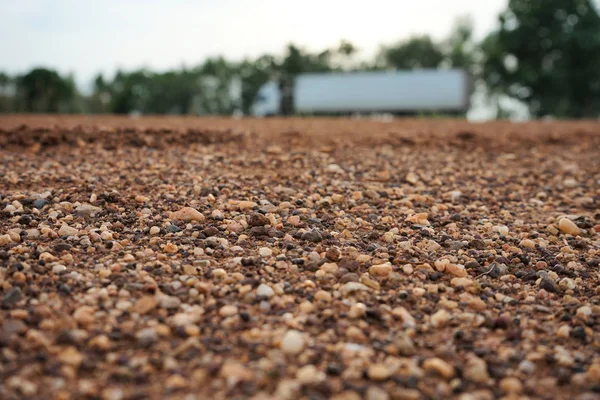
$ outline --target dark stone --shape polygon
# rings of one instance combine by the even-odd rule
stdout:
[[[551,279],[547,277],[543,277],[540,283],[540,288],[544,289],[549,292],[555,293],[559,293],[560,289],[556,283]]]
[[[370,243],[366,249],[367,251],[372,252],[378,249],[380,247],[377,245],[378,244],[372,243],[371,244]]]
[[[245,311],[241,311],[239,314],[240,317],[242,321],[246,322],[250,321],[250,315],[249,313]]]
[[[265,216],[259,213],[253,213],[248,220],[248,225],[252,227],[264,226],[270,224],[270,220]]]
[[[275,237],[280,238],[285,236],[284,232],[279,230],[275,228],[269,228],[267,231],[267,235],[272,238]]]
[[[444,274],[440,272],[436,271],[435,271],[428,273],[428,278],[433,281],[438,281]]]
[[[176,225],[172,224],[168,226],[166,230],[171,233],[176,233],[182,231],[180,230],[183,230]]]
[[[212,236],[216,236],[219,234],[219,230],[215,227],[214,226],[210,226],[206,228],[203,233],[208,237]]]
[[[252,266],[256,264],[256,260],[253,258],[242,258],[241,262],[242,266]]]
[[[70,295],[72,291],[69,285],[62,283],[61,282],[58,286],[58,292],[64,295]]]
[[[343,268],[351,272],[355,272],[359,269],[360,265],[356,260],[348,258],[342,258],[339,262],[338,264],[340,268]]]
[[[337,364],[333,363],[331,363],[327,365],[326,369],[326,373],[329,375],[336,376],[340,375],[341,371],[341,367]]]
[[[372,321],[375,322],[380,322],[382,319],[381,313],[379,310],[375,309],[367,309],[365,315],[367,319]]]
[[[348,273],[344,275],[343,275],[340,280],[341,283],[353,282],[357,282],[359,281],[359,277],[358,274],[354,273]]]
[[[578,326],[574,328],[571,334],[573,337],[579,339],[583,341],[586,339],[586,335],[585,328],[581,326]]]
[[[506,274],[508,267],[504,264],[499,264],[495,262],[490,265],[490,267],[488,275],[492,278],[497,278],[501,276]]]
[[[498,317],[493,320],[492,324],[492,328],[495,329],[506,329],[510,326],[511,322],[509,318],[503,317]]]
[[[301,239],[304,240],[316,243],[322,242],[323,238],[321,234],[318,230],[311,230],[302,234]]]
[[[556,263],[551,269],[558,274],[561,274],[565,272],[565,268],[562,264],[558,263]]]
[[[341,256],[341,253],[339,249],[334,247],[330,247],[332,248],[328,248],[325,255],[327,260],[335,262],[339,260]]]
[[[470,247],[476,249],[481,250],[485,249],[485,243],[483,240],[479,239],[475,239],[470,242]]]
[[[33,207],[37,209],[42,209],[47,203],[48,205],[48,201],[44,199],[38,199],[33,202]]]
[[[21,297],[21,289],[17,287],[13,287],[7,291],[3,297],[1,305],[1,307],[6,309],[11,307],[17,303]]]
[[[31,216],[27,215],[22,215],[18,220],[17,222],[18,224],[26,226],[30,224],[32,220]]]
[[[53,251],[54,249],[57,253],[61,253],[62,251],[66,251],[70,250],[72,246],[67,243],[61,242],[63,243],[58,243],[53,246]]]
[[[62,330],[57,336],[55,340],[56,343],[60,345],[77,345],[77,341],[75,337],[75,336],[71,330]]]
[[[249,232],[251,237],[252,236],[255,237],[268,236],[268,229],[262,226],[254,226],[256,227],[252,227]]]
[[[537,271],[533,270],[530,270],[526,271],[519,271],[515,272],[515,277],[520,278],[524,281],[534,281],[538,279]]]

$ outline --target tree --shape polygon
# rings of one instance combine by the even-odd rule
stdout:
[[[488,36],[481,45],[484,56],[483,65],[483,75],[490,92],[494,94],[505,94],[526,104],[532,116],[538,117],[548,115],[573,118],[598,117],[600,108],[600,17],[591,0],[510,0],[507,8],[499,17],[499,28]]]
[[[380,62],[386,67],[396,69],[412,69],[439,68],[445,59],[444,52],[441,45],[435,42],[426,34],[421,36],[415,36],[390,46],[383,46],[380,51],[379,58]]]
[[[75,85],[72,79],[63,78],[55,71],[43,68],[37,68],[17,79],[17,92],[21,100],[20,105],[20,111],[31,112],[47,112],[52,113],[72,111],[72,103],[76,95],[76,90]]]
[[[87,97],[87,108],[88,112],[95,113],[105,113],[110,112],[110,105],[111,101],[112,89],[110,82],[107,82],[102,74],[98,74],[93,81],[93,91],[91,95]]]
[[[143,70],[140,70],[129,73],[118,70],[112,83],[111,112],[118,114],[127,114],[135,111],[142,112],[146,111],[146,104],[150,95],[149,86],[149,82],[151,78],[150,72]]]
[[[8,75],[6,73],[0,72],[0,112],[9,112],[13,110],[13,99],[14,93],[12,93],[14,87],[13,83],[13,79]]]
[[[197,76],[196,81],[199,86],[199,91],[194,98],[194,112],[198,114],[213,114],[222,115],[231,114],[241,107],[239,99],[241,97],[240,78],[238,77],[239,69],[237,66],[228,62],[222,57],[208,58],[198,70],[199,75]]]
[[[341,40],[339,44],[336,48],[332,50],[333,55],[333,59],[331,60],[332,68],[336,69],[349,70],[355,70],[359,67],[353,65],[353,59],[359,50],[355,45],[350,42],[346,40]]]
[[[443,43],[445,59],[449,67],[456,68],[462,68],[472,73],[476,63],[476,45],[473,39],[473,20],[468,16],[464,16],[458,18],[455,22],[454,26],[447,40]]]
[[[279,67],[279,82],[282,95],[281,100],[281,113],[285,115],[292,113],[294,100],[293,95],[296,76],[302,73],[327,72],[334,70],[331,59],[333,52],[328,49],[315,54],[312,54],[290,43],[287,48],[287,53]]]
[[[338,48],[337,52],[346,56],[350,57],[354,55],[358,50],[352,43],[346,40],[342,40],[339,45]]]
[[[241,80],[242,89],[241,90],[242,110],[245,114],[249,114],[252,106],[256,100],[257,95],[261,87],[270,80],[277,79],[277,74],[279,67],[275,59],[272,55],[264,55],[254,60],[245,60],[238,66],[238,70]]]

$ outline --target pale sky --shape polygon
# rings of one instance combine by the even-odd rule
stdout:
[[[427,33],[438,39],[444,38],[450,30],[456,17],[467,14],[474,18],[476,35],[479,39],[496,26],[497,14],[506,7],[507,0],[304,0],[300,1],[276,0],[0,0],[0,70],[12,74],[21,73],[35,66],[56,68],[63,73],[74,73],[79,84],[87,84],[97,72],[113,74],[118,67],[127,70],[143,67],[160,70],[200,64],[207,56],[220,55],[235,61],[267,53],[282,54],[287,43],[291,42],[311,50],[319,50],[334,46],[342,39],[348,39],[361,50],[358,57],[367,59],[373,56],[381,43],[389,43],[417,34]]]

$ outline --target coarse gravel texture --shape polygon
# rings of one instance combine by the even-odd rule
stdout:
[[[596,122],[558,122],[470,124],[457,120],[241,119],[0,116],[0,399],[345,399],[600,399],[600,124]]]

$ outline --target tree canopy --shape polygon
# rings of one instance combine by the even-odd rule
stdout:
[[[600,106],[600,17],[591,0],[510,0],[507,8],[499,17],[499,28],[486,37],[481,46],[483,56],[483,78],[492,93],[505,95],[525,103],[533,116],[538,117],[547,115],[575,118],[599,116]]]
[[[16,84],[19,110],[27,112],[47,112],[52,113],[72,111],[70,102],[74,98],[76,91],[75,85],[72,79],[62,77],[55,71],[43,68],[36,68],[17,79]]]

